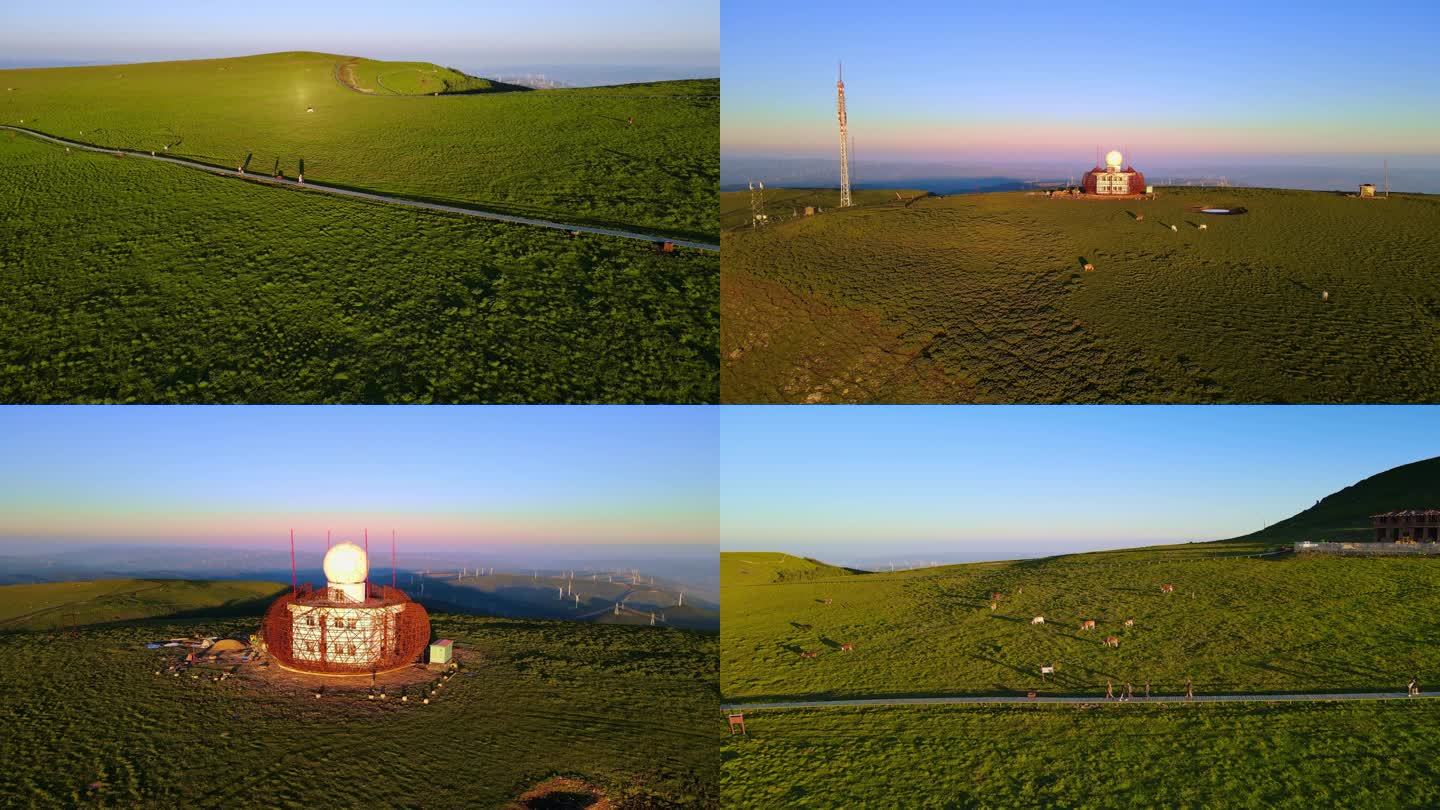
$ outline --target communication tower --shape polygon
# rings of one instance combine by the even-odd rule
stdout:
[[[843,208],[851,206],[851,193],[849,175],[849,145],[845,93],[843,78],[843,64],[839,69],[837,81],[837,112],[839,125],[840,145],[840,180],[841,186],[839,207]]]

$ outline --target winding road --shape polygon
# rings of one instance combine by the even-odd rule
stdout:
[[[1399,700],[1440,697],[1440,692],[1423,692],[1413,698],[1399,692],[1359,692],[1355,693],[1304,693],[1195,695],[1192,699],[1181,695],[1158,695],[1148,698],[1136,697],[1129,701],[1108,699],[1103,696],[1041,696],[1031,699],[1023,695],[1007,696],[954,696],[899,698],[852,699],[723,704],[722,711],[757,711],[771,709],[793,709],[847,707],[882,707],[928,705],[973,704],[1022,704],[1045,703],[1094,705],[1107,703],[1143,705],[1149,703],[1299,702],[1317,702],[1371,700]]]
[[[680,247],[717,253],[720,249],[718,245],[593,226],[570,224],[442,204],[417,201],[375,193],[358,191],[308,182],[303,184],[287,178],[277,178],[261,173],[247,173],[200,163],[186,159],[137,151],[93,146],[10,125],[0,125],[0,129],[13,131],[41,140],[90,152],[122,155],[169,163],[221,175],[307,191],[323,193],[382,203],[460,215],[480,219],[649,242],[658,244],[668,242]]]

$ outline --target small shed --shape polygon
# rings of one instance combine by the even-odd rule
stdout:
[[[816,212],[815,206],[806,206],[804,209],[804,216],[814,216]]]
[[[1371,198],[1375,197],[1375,188],[1374,184],[1360,184],[1360,197],[1364,198],[1368,197]]]
[[[451,662],[453,653],[453,642],[449,639],[443,639],[432,643],[429,649],[429,663],[434,663],[447,664]]]

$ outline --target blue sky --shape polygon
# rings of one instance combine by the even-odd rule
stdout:
[[[673,407],[406,408],[402,407],[62,407],[0,407],[0,552],[53,539],[224,546],[284,538],[292,526],[300,536],[323,537],[326,528],[357,537],[360,529],[398,530],[411,548],[450,548],[495,545],[677,544],[702,547],[716,543],[717,412],[713,409]]]
[[[844,59],[851,130],[866,159],[1079,160],[1083,170],[1093,159],[1093,146],[1125,147],[1150,164],[1223,155],[1440,154],[1440,4],[1427,0],[1376,2],[1209,2],[1201,4],[1032,2],[774,2],[726,0],[722,22],[722,149],[728,154],[832,155],[835,150],[834,85],[837,59]]]
[[[543,3],[497,2],[493,0],[409,0],[403,3],[369,0],[282,2],[262,0],[238,4],[208,2],[140,5],[82,0],[60,4],[33,0],[5,0],[0,5],[0,58],[10,64],[131,61],[230,56],[287,50],[310,50],[439,62],[470,70],[497,68],[587,66],[592,72],[622,66],[644,66],[673,76],[719,74],[719,0],[604,0],[547,0]]]
[[[1309,507],[1318,499],[1363,478],[1404,463],[1440,455],[1440,407],[1176,407],[1014,406],[886,407],[726,408],[721,417],[721,548],[727,550],[776,550],[834,560],[998,550],[1024,556],[1161,542],[1218,539],[1246,534]]]

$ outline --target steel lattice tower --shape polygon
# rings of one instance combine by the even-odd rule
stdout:
[[[843,82],[843,64],[838,71],[837,88],[837,112],[839,124],[840,148],[840,180],[841,186],[839,207],[849,207],[851,203],[851,193],[849,177],[849,145],[844,83]]]
[[[767,218],[764,212],[765,205],[764,200],[764,188],[763,181],[759,181],[757,189],[756,181],[750,181],[749,185],[752,213],[752,227],[758,227],[766,222]]]

